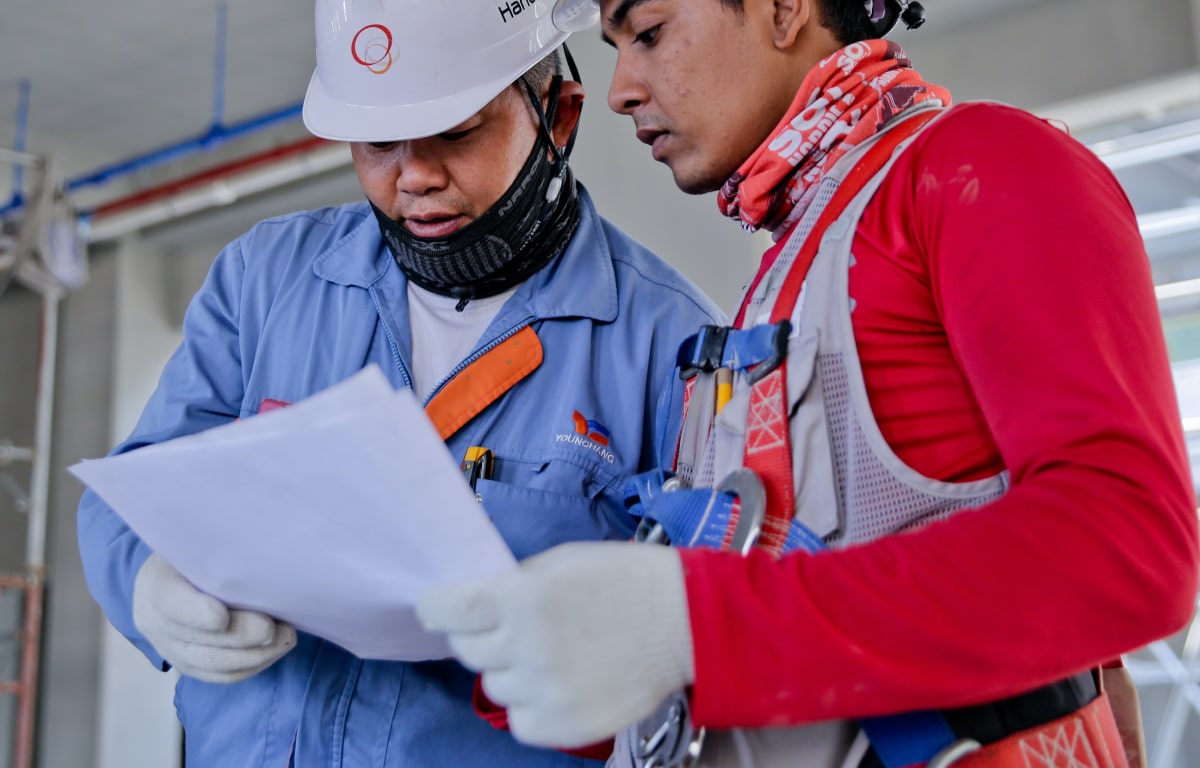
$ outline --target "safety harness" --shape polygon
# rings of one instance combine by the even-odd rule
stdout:
[[[684,381],[682,403],[666,403],[658,418],[661,430],[672,408],[682,413],[672,474],[658,471],[637,476],[627,489],[626,504],[641,520],[636,537],[645,541],[747,552],[756,547],[777,556],[798,550],[813,553],[827,548],[826,539],[796,518],[786,359],[794,314],[802,300],[806,278],[828,230],[912,139],[944,110],[934,107],[917,107],[900,116],[861,151],[840,182],[834,176],[810,226],[798,225],[779,257],[760,266],[732,327],[705,326],[681,345],[676,366]],[[1015,754],[1025,748],[1009,737],[983,747],[976,739],[959,737],[940,711],[920,711],[858,721],[872,747],[869,759],[883,768],[966,766],[983,768],[1026,764]],[[687,715],[688,697],[682,692],[668,699],[658,714],[640,725],[633,746],[638,766],[688,766],[696,764],[703,746],[704,729],[693,727]],[[1107,699],[1093,694],[1068,703],[1064,717],[1035,730],[1039,739],[1051,728],[1073,728],[1094,759],[1068,758],[1078,750],[1060,748],[1061,760],[1044,763],[1051,768],[1058,765],[1122,768],[1125,760]],[[717,441],[710,439],[713,424],[730,395],[720,373],[731,372],[749,388],[741,466],[719,480],[715,476]],[[1115,751],[1101,755],[1094,745],[1115,745]]]

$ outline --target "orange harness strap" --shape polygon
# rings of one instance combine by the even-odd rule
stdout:
[[[1073,713],[1040,726],[1019,732],[967,755],[953,763],[954,768],[1017,768],[1025,766],[1044,768],[1124,768],[1128,765],[1121,739],[1106,692],[1101,692],[1097,698]]]
[[[527,326],[484,354],[446,384],[424,409],[444,441],[498,398],[539,367],[543,359],[543,349],[537,334],[532,327]]]

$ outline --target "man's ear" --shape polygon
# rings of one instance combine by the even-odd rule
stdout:
[[[774,14],[772,29],[772,40],[777,49],[784,50],[790,48],[795,44],[801,32],[810,21],[815,22],[814,0],[773,0]]]
[[[576,81],[564,80],[561,85],[558,96],[558,103],[553,126],[551,132],[556,146],[562,147],[566,145],[572,131],[580,119],[582,106],[585,98],[585,92],[582,84]]]

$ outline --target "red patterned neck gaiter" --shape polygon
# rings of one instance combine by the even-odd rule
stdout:
[[[895,116],[913,105],[934,100],[948,107],[951,100],[949,92],[922,79],[898,44],[881,39],[851,44],[818,63],[806,77],[786,114],[764,143],[750,156],[724,185],[717,196],[721,213],[740,222],[750,232],[764,227],[773,231],[785,223],[795,222],[808,204],[820,178],[845,154],[884,128]]]

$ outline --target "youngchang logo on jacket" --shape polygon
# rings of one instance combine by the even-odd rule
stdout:
[[[586,418],[580,411],[574,411],[572,415],[574,422],[574,433],[560,433],[555,436],[556,442],[573,444],[592,451],[610,464],[615,463],[615,455],[606,449],[612,436],[608,429],[598,421]]]

